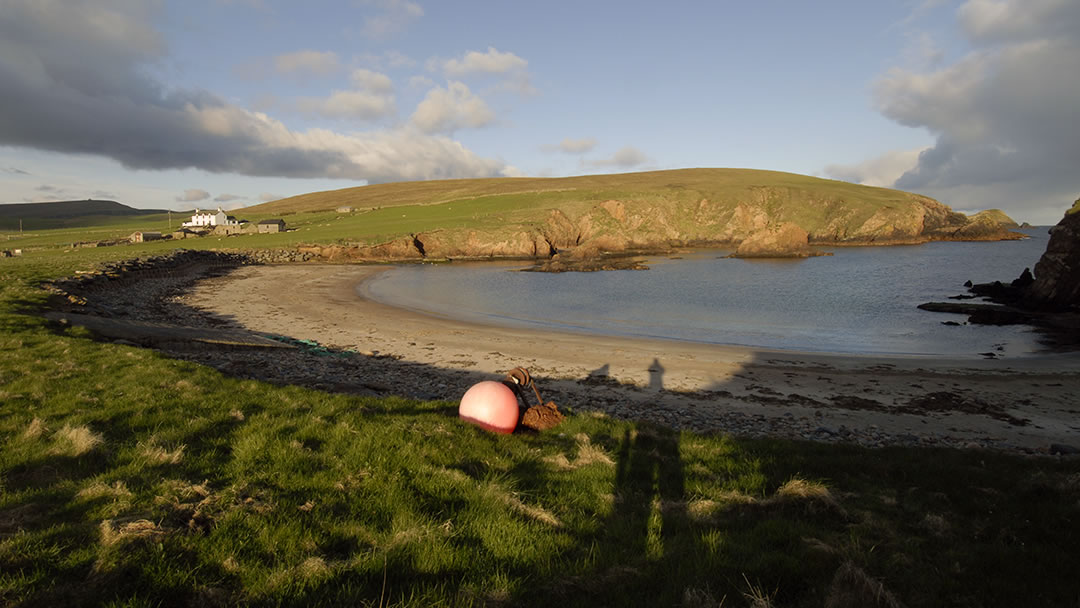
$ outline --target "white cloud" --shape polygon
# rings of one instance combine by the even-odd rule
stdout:
[[[451,133],[462,128],[477,128],[491,124],[495,119],[494,113],[484,100],[474,95],[464,83],[451,80],[446,88],[438,87],[430,90],[425,98],[419,105],[410,119],[411,124],[425,133]]]
[[[389,50],[380,54],[366,53],[356,56],[357,63],[370,66],[378,69],[393,68],[410,68],[415,67],[418,63],[416,60],[396,50]]]
[[[336,72],[340,67],[340,62],[336,53],[329,51],[303,50],[276,56],[274,60],[274,66],[277,72],[284,74],[312,74],[324,76]]]
[[[935,144],[918,155],[917,164],[896,179],[894,187],[930,194],[957,208],[975,209],[999,207],[1016,216],[1054,223],[1080,192],[1080,171],[1076,171],[1080,152],[1080,56],[1080,3],[1073,0],[969,0],[956,10],[957,24],[971,46],[971,52],[942,66],[918,69],[892,68],[873,87],[878,109],[887,117],[903,125],[928,130],[935,138]]]
[[[195,202],[205,200],[210,198],[210,193],[201,189],[186,189],[182,195],[176,197],[174,201],[181,202]]]
[[[496,76],[503,79],[500,87],[523,94],[532,94],[536,92],[530,82],[530,76],[527,70],[528,61],[510,52],[501,52],[490,46],[486,52],[468,51],[460,58],[443,59],[435,58],[428,61],[428,69],[432,71],[441,71],[447,78],[467,78],[471,76]]]
[[[918,162],[919,154],[928,148],[920,148],[909,150],[894,150],[877,157],[852,165],[831,164],[824,168],[824,174],[832,178],[870,186],[887,187],[891,188],[898,178],[916,166]]]
[[[297,105],[300,110],[332,118],[353,119],[365,121],[372,121],[394,114],[396,110],[394,96],[375,94],[364,91],[335,91],[326,99],[306,98],[299,100]]]
[[[583,138],[579,139],[565,138],[558,144],[547,144],[540,147],[545,151],[550,152],[561,152],[569,154],[585,154],[589,152],[596,146],[597,142],[594,138]]]
[[[104,0],[92,6],[55,0],[5,0],[0,15],[0,82],[4,83],[0,124],[0,145],[111,158],[132,169],[192,169],[257,176],[340,178],[373,182],[500,175],[504,163],[479,157],[456,141],[407,128],[348,134],[323,129],[293,130],[267,114],[240,108],[207,91],[171,89],[151,76],[146,64],[163,59],[164,50],[145,3],[134,0]],[[483,105],[472,102],[453,117],[466,124],[484,124]],[[342,96],[337,111],[363,111],[363,100]]]
[[[631,146],[625,146],[621,148],[610,158],[585,161],[584,165],[599,168],[613,167],[616,168],[629,168],[641,165],[647,163],[650,159],[642,152],[636,148]]]
[[[459,78],[479,73],[486,74],[504,74],[527,69],[527,61],[510,52],[501,52],[490,46],[486,52],[469,51],[460,59],[449,59],[441,62],[442,71],[449,77]]]
[[[409,78],[408,84],[410,88],[419,89],[434,87],[436,83],[432,79],[422,75],[417,75]]]
[[[408,0],[360,0],[360,4],[376,7],[379,13],[365,17],[361,32],[364,36],[381,39],[403,30],[408,24],[424,15],[423,9],[417,4]]]
[[[391,79],[384,74],[361,68],[353,71],[350,77],[351,82],[357,90],[335,91],[327,98],[302,98],[297,103],[297,107],[302,111],[331,118],[349,119],[371,121],[390,116],[396,113],[395,97],[392,93],[394,88]]]
[[[353,71],[350,77],[353,86],[359,89],[374,93],[384,94],[393,92],[394,87],[390,78],[385,74],[362,68]]]

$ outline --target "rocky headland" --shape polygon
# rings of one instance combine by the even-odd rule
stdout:
[[[1080,347],[1080,199],[1078,199],[1059,223],[1050,229],[1050,238],[1046,250],[1035,265],[1034,274],[1028,268],[1016,279],[1006,282],[999,281],[981,284],[967,284],[970,296],[956,296],[957,302],[929,302],[918,307],[925,310],[969,315],[968,322],[987,324],[1024,324],[1033,325],[1044,330],[1048,343],[1059,348],[1072,350]],[[982,302],[964,301],[982,297]]]
[[[608,176],[512,180],[461,180],[421,185],[377,185],[299,196],[251,209],[268,212],[330,211],[345,203],[351,212],[386,210],[377,204],[407,205],[413,210],[438,206],[458,207],[479,200],[496,199],[505,211],[487,211],[462,222],[463,227],[444,227],[385,237],[378,242],[307,244],[299,249],[323,261],[517,258],[546,259],[572,250],[577,260],[638,252],[658,253],[684,247],[729,249],[744,257],[806,257],[815,254],[815,246],[914,244],[946,240],[1000,240],[1025,238],[1011,229],[1018,225],[1000,210],[990,210],[967,216],[927,196],[777,172],[725,169],[694,169]],[[446,200],[430,201],[436,195],[446,196]]]

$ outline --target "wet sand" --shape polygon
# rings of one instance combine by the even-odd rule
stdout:
[[[1029,358],[985,360],[903,356],[831,355],[485,326],[432,316],[380,304],[362,296],[364,280],[387,268],[375,266],[305,265],[243,266],[225,276],[201,281],[183,302],[254,331],[316,341],[323,345],[383,356],[440,370],[449,378],[499,378],[516,366],[529,368],[542,391],[550,392],[577,411],[598,411],[629,418],[645,418],[683,428],[879,445],[895,444],[968,446],[1047,452],[1052,444],[1080,445],[1080,357],[1076,353]]]

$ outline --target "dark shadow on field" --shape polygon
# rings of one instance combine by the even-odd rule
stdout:
[[[502,438],[474,429],[465,430],[480,446],[461,458],[448,443],[449,468],[475,482],[511,487],[525,507],[541,502],[563,520],[559,526],[530,521],[531,516],[504,504],[505,517],[551,542],[524,555],[498,556],[480,534],[448,533],[448,541],[469,557],[439,568],[418,568],[425,547],[419,543],[385,551],[386,572],[339,569],[263,601],[268,604],[343,605],[447,604],[556,606],[739,606],[750,586],[776,592],[776,606],[826,605],[836,573],[848,559],[910,605],[1071,605],[1077,598],[1071,582],[1077,564],[1074,547],[1080,544],[1080,493],[1067,485],[1080,471],[1076,465],[1030,462],[990,453],[896,448],[882,450],[788,441],[704,437],[645,422],[577,419],[570,422],[612,461],[558,468],[539,455],[574,457],[580,440],[560,430]],[[401,425],[403,436],[417,417],[434,414],[454,421],[461,388],[486,377],[461,369],[451,381],[446,370],[311,343],[272,353],[244,347],[147,344],[173,357],[212,366],[227,375],[350,395],[391,397],[380,401],[357,400],[351,415]],[[198,556],[179,533],[158,550],[147,539],[120,546],[131,554],[124,563],[101,576],[85,565],[43,564],[12,551],[0,556],[4,572],[38,571],[52,585],[19,602],[28,605],[87,605],[136,598],[168,604],[227,605],[260,601],[246,594],[242,578],[205,554]],[[74,489],[56,494],[33,494],[7,507],[0,518],[26,518],[33,509],[48,513],[47,524],[70,519],[41,538],[60,547],[98,544],[101,530],[85,523],[98,502],[73,503]],[[32,478],[56,468],[67,489],[100,473],[110,458],[103,463],[43,459],[6,475],[7,491],[46,490]],[[192,429],[184,438],[208,457],[179,474],[198,484],[200,472],[228,469],[234,427]],[[460,522],[475,505],[462,498],[420,488],[410,485],[416,511],[435,521]],[[317,547],[326,562],[347,564],[355,555],[380,549],[362,538],[342,534]],[[811,495],[778,496],[778,489],[792,479],[823,480],[837,505]],[[604,507],[605,496],[574,496],[586,474],[610,477],[611,508]],[[187,534],[208,534],[190,511],[176,508],[160,524],[182,527],[186,516],[196,524]],[[305,528],[304,511],[283,500],[289,510],[276,513],[281,526]],[[511,594],[485,589],[474,582],[494,577],[510,582]],[[664,368],[657,358],[648,368],[651,388],[662,389]],[[582,385],[617,385],[603,365]],[[333,517],[347,519],[366,512],[367,505],[347,503]],[[127,412],[108,423],[143,433]],[[321,450],[319,437],[301,437],[296,449]],[[207,328],[236,325],[234,319],[205,320]],[[268,568],[281,566],[269,550],[260,557]],[[155,483],[165,473],[150,467],[146,483]],[[43,526],[45,520],[24,520],[28,529]],[[873,597],[866,601],[832,606],[876,605]],[[431,438],[419,432],[410,439],[418,444]],[[15,529],[0,534],[0,542],[11,541]],[[720,383],[709,389],[719,394],[731,387]],[[514,461],[508,468],[498,466],[498,457]],[[297,431],[286,424],[277,433]]]

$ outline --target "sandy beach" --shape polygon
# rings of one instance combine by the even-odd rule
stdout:
[[[646,419],[680,428],[830,441],[850,441],[868,445],[947,445],[1049,453],[1052,446],[1080,446],[1080,356],[1074,354],[1008,359],[948,359],[925,357],[845,356],[529,330],[476,325],[387,306],[362,297],[364,280],[388,268],[377,266],[295,264],[241,267],[224,276],[202,280],[179,300],[247,330],[313,341],[330,348],[354,350],[398,368],[390,379],[373,378],[370,383],[392,393],[407,366],[423,368],[430,389],[419,396],[455,401],[477,379],[500,379],[508,370],[521,365],[531,371],[545,397],[577,413],[598,412],[621,417]]]

